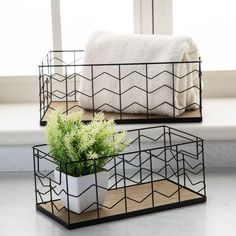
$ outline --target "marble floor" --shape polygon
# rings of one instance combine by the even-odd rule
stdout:
[[[73,230],[68,230],[39,212],[35,211],[34,200],[33,178],[32,173],[26,172],[0,173],[0,236],[65,236],[69,235],[92,236],[110,235],[115,236],[121,235],[136,236],[143,235],[147,236],[151,235],[166,236],[205,236],[236,235],[236,168],[222,168],[220,169],[208,169],[206,177],[208,201],[206,203],[160,212],[102,224]]]

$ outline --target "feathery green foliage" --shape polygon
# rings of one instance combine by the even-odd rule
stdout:
[[[104,157],[116,155],[121,152],[129,145],[130,141],[125,141],[126,132],[116,132],[116,127],[114,122],[112,119],[104,120],[104,114],[100,113],[96,114],[92,121],[87,124],[82,123],[83,112],[78,112],[67,116],[63,116],[60,111],[54,111],[48,122],[46,131],[50,150],[52,156],[56,161],[61,171],[66,172],[70,175],[75,176],[81,176],[91,174],[102,170],[104,166],[110,158],[104,158]],[[73,162],[75,163],[67,164],[62,164]]]

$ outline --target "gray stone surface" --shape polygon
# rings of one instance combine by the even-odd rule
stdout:
[[[0,173],[0,236],[71,236],[75,235],[86,236],[102,236],[106,235],[119,236],[121,235],[134,236],[144,235],[173,236],[179,235],[184,236],[209,236],[236,235],[236,226],[235,222],[236,216],[236,168],[224,168],[216,169],[207,169],[207,187],[208,201],[203,204],[195,205],[141,216],[82,228],[69,231],[54,221],[50,219],[41,213],[35,210],[34,188],[33,177],[32,173],[23,172],[13,173]]]

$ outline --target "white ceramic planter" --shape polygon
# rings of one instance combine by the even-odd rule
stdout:
[[[95,174],[88,175],[79,177],[75,177],[68,175],[68,193],[74,196],[69,196],[69,210],[76,213],[80,213],[85,210],[86,212],[92,210],[97,209],[97,202],[95,178]],[[107,171],[97,172],[97,185],[105,188],[105,189],[97,187],[98,193],[98,203],[103,204],[105,200],[106,195],[108,186],[109,173]],[[67,192],[66,174],[61,171],[61,185],[56,186],[59,193],[62,190],[66,191],[60,193],[60,198],[64,206],[68,209],[68,200],[67,195],[65,192]],[[60,182],[60,171],[54,169],[54,176],[56,182]],[[77,197],[73,197],[80,195],[82,196]],[[88,187],[89,189],[85,191]],[[86,210],[84,209],[89,208]]]

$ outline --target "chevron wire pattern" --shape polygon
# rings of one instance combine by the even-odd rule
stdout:
[[[139,107],[143,112],[145,116],[142,120],[136,119],[137,122],[141,122],[151,120],[154,122],[181,122],[181,117],[176,116],[178,111],[184,111],[189,108],[193,107],[198,108],[199,115],[192,117],[184,118],[182,122],[191,121],[199,122],[202,118],[201,112],[202,106],[201,91],[202,93],[201,82],[201,61],[185,62],[130,63],[112,64],[106,64],[86,65],[81,63],[83,51],[72,51],[50,51],[42,63],[39,67],[39,86],[40,108],[40,124],[45,126],[47,113],[56,108],[52,105],[56,102],[64,102],[63,113],[68,114],[78,109],[82,109],[91,113],[91,118],[97,112],[107,108],[114,110],[120,116],[115,120],[119,123],[126,123],[125,114],[130,107]],[[183,107],[178,107],[175,103],[175,96],[178,94],[183,94],[194,89],[199,92],[199,103],[193,103]],[[179,91],[175,89],[174,83],[178,80],[180,81],[187,78],[190,74],[197,74],[199,81],[199,86],[191,86]],[[157,102],[153,107],[150,107],[150,96],[164,89],[170,92],[172,98],[166,101]],[[114,75],[105,70],[108,66],[117,68],[117,71],[127,67],[138,66],[146,69],[144,74],[136,69],[125,75]],[[194,63],[198,65],[198,69],[189,72],[182,76],[174,75],[175,67],[181,63],[187,64]],[[95,83],[101,83],[104,76],[110,79],[117,81],[117,88],[111,89],[104,87],[96,91],[95,88]],[[169,106],[173,111],[172,117],[153,117],[153,111],[163,106]],[[135,91],[137,95],[141,93],[145,95],[146,101],[141,103],[132,98],[131,102],[124,105],[122,101],[128,96],[131,91]],[[170,71],[164,70],[154,75],[149,76],[147,68],[164,64],[170,65]],[[121,88],[122,81],[126,81],[132,77],[137,77],[141,81],[140,85],[134,85],[123,90]],[[158,87],[150,88],[149,83],[153,80],[159,80],[163,75],[168,75],[168,83]],[[81,79],[88,81],[91,85],[91,92],[85,93],[79,90],[79,84]],[[97,103],[97,99],[104,91],[117,101],[104,100],[102,103]],[[91,105],[92,109],[87,109],[80,104],[78,100],[79,95],[87,99]],[[96,75],[93,75],[95,68],[104,68],[103,72]],[[90,71],[90,76],[84,76],[81,72],[85,68]]]
[[[78,198],[95,186],[97,190],[103,187],[94,183],[77,196],[75,196],[64,190],[58,190],[58,186],[62,180],[56,181],[53,176],[53,170],[57,165],[48,151],[47,145],[38,145],[33,147],[34,161],[35,192],[37,209],[40,210],[68,228],[73,228],[98,223],[159,210],[182,206],[206,201],[205,167],[204,164],[204,147],[202,139],[193,135],[165,126],[153,127],[128,131],[128,136],[133,140],[129,147],[122,153],[116,156],[110,158],[105,168],[109,171],[109,180],[108,195],[105,202],[101,204],[94,202],[86,207],[80,214],[76,214],[67,210],[64,206],[60,204],[59,197],[60,193],[64,192],[67,196]],[[94,204],[102,208],[90,212],[85,212]],[[44,171],[44,166],[47,166],[47,172]],[[93,164],[96,165],[96,159]],[[112,198],[109,197],[113,194]]]

